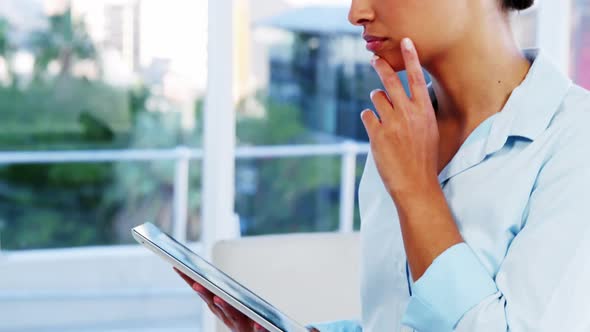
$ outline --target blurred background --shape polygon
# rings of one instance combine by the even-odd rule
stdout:
[[[346,19],[349,0],[226,0],[229,15],[212,16],[206,0],[0,0],[0,331],[200,331],[201,313],[197,300],[168,267],[134,244],[129,228],[150,220],[199,251],[221,237],[311,232],[348,232],[358,229],[359,221],[355,192],[368,150],[366,134],[359,118],[360,111],[371,106],[368,92],[379,86],[358,28],[350,26]],[[515,35],[523,48],[542,46],[577,83],[590,89],[590,0],[540,0],[534,8],[513,15]],[[215,101],[207,103],[211,53],[208,47],[217,32],[207,30],[212,20],[231,26],[231,70],[225,95],[235,121],[235,167],[230,167],[230,191],[207,185],[202,176],[205,158],[216,158],[212,141],[204,150],[205,137],[219,137],[221,154],[232,131],[209,134],[217,128],[205,120],[206,109],[214,109]],[[233,196],[231,216],[211,221],[203,217],[204,203],[215,209],[215,199],[207,200],[205,192]]]

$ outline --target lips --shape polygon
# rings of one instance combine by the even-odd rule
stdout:
[[[363,35],[363,39],[367,42],[366,47],[369,51],[375,52],[379,50],[383,47],[383,45],[388,39],[388,38],[369,35],[364,34],[366,35]]]

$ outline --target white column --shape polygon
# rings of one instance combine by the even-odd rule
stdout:
[[[208,5],[208,78],[204,117],[204,147],[202,188],[203,206],[202,210],[203,234],[202,240],[207,255],[217,237],[217,223],[231,222],[234,217],[235,130],[235,116],[233,106],[233,23],[232,0],[209,0]]]
[[[203,254],[211,258],[211,249],[217,238],[218,230],[216,226],[219,223],[228,223],[234,221],[234,184],[235,162],[234,156],[235,144],[235,116],[233,106],[233,13],[232,0],[209,0],[208,5],[207,90],[204,115],[204,147],[202,182],[202,234]],[[214,332],[215,321],[204,304],[203,332]]]
[[[339,231],[345,233],[354,231],[354,213],[356,193],[355,195],[356,173],[357,149],[357,144],[353,142],[345,142],[343,146],[345,147],[342,157],[340,194],[339,227]]]
[[[538,2],[537,33],[537,44],[552,60],[564,73],[569,74],[570,70],[571,34],[571,18],[572,0],[542,0]]]
[[[186,242],[187,236],[188,207],[189,187],[189,182],[190,178],[189,174],[190,166],[190,151],[185,147],[177,147],[175,151],[176,157],[175,164],[174,183],[173,206],[173,217],[172,234],[174,238],[183,243]]]

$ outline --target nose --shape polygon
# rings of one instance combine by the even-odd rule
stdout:
[[[351,0],[351,6],[349,12],[348,19],[350,23],[356,26],[363,26],[369,22],[374,21],[374,12],[371,7],[370,0]],[[379,0],[377,1],[383,1]]]

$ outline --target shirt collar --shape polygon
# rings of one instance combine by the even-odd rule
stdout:
[[[514,136],[524,137],[530,140],[534,140],[547,129],[553,117],[561,105],[572,85],[571,80],[556,67],[543,53],[536,49],[524,50],[525,56],[533,63],[524,80],[512,93],[504,107],[495,119],[491,129],[486,148],[486,153],[492,153],[502,148],[509,137]]]

